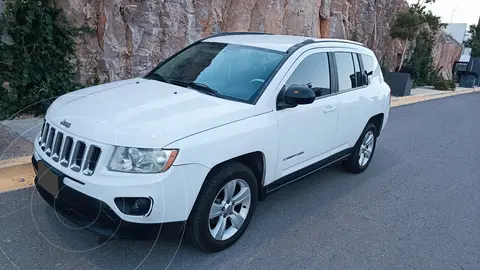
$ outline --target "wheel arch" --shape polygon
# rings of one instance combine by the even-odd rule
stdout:
[[[250,168],[254,174],[256,178],[258,191],[257,198],[259,200],[263,200],[265,196],[264,197],[263,190],[263,185],[265,177],[265,171],[266,162],[264,153],[260,151],[255,151],[249,153],[243,154],[220,162],[211,168],[205,179],[204,183],[218,168],[227,163],[236,161]]]
[[[366,124],[371,123],[375,126],[377,133],[377,138],[380,134],[383,126],[384,118],[384,113],[379,113],[379,114],[372,116]]]

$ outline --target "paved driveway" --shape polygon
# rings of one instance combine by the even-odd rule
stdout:
[[[180,239],[162,239],[158,241],[134,241],[116,240],[103,244],[99,243],[97,237],[86,231],[67,228],[32,189],[0,194],[0,246],[5,256],[0,256],[0,269],[114,269],[162,269],[168,266],[173,269],[296,269],[300,268],[321,269],[480,269],[480,94],[467,94],[392,109],[391,118],[387,128],[380,138],[374,160],[367,171],[360,175],[348,175],[337,165],[312,175],[269,196],[265,202],[260,203],[249,229],[238,243],[222,253],[204,254],[196,251],[188,244],[179,245]]]

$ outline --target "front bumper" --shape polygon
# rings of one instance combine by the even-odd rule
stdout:
[[[133,236],[136,230],[141,236],[149,232],[158,233],[159,228],[176,228],[178,224],[182,224],[187,220],[202,184],[208,172],[208,168],[201,165],[195,164],[180,166],[173,166],[166,174],[150,175],[143,175],[107,172],[101,169],[97,170],[94,175],[73,178],[68,175],[69,170],[58,165],[52,166],[55,162],[51,161],[42,151],[38,151],[36,144],[32,163],[37,173],[39,161],[58,177],[60,191],[56,198],[38,183],[38,178],[43,177],[39,174],[35,181],[37,189],[42,198],[58,212],[80,226],[105,236]],[[125,197],[144,197],[151,198],[153,202],[150,210],[144,215],[125,215],[114,202],[115,198],[123,198]],[[131,176],[129,180],[122,177]],[[115,177],[120,174],[121,177]]]
[[[99,200],[77,191],[61,183],[60,184],[61,191],[56,198],[45,189],[38,183],[38,177],[35,177],[35,185],[38,192],[47,203],[59,213],[74,223],[81,227],[106,237],[116,236],[117,237],[148,237],[156,235],[164,229],[163,226],[167,227],[170,233],[172,230],[181,231],[183,222],[175,222],[164,224],[144,224],[127,222],[123,220],[105,203]],[[38,161],[32,156],[32,163],[36,173],[38,170]],[[52,167],[49,168],[58,175],[62,175]]]

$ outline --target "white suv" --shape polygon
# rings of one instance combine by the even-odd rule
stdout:
[[[182,224],[195,246],[203,251],[219,251],[235,243],[245,231],[253,215],[257,202],[276,189],[337,161],[342,161],[348,171],[358,174],[366,169],[373,156],[377,138],[387,122],[390,108],[390,89],[384,81],[378,62],[372,51],[359,43],[345,40],[325,39],[252,33],[224,33],[196,42],[164,61],[145,76],[91,87],[61,96],[49,107],[42,130],[38,136],[32,161],[37,174],[36,188],[45,200],[76,223],[103,235],[126,236],[133,232],[144,234],[160,225]]]

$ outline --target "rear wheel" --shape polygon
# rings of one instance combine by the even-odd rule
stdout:
[[[193,244],[199,249],[203,251],[212,252],[220,251],[227,248],[235,243],[239,239],[246,229],[251,219],[256,206],[257,192],[257,188],[256,179],[251,169],[239,162],[229,162],[221,166],[209,175],[202,189],[189,219],[187,226],[187,230],[191,239]]]
[[[368,123],[354,147],[352,153],[348,159],[343,162],[344,168],[348,171],[352,173],[360,173],[364,171],[368,166],[372,160],[375,149],[377,137],[377,133],[376,128],[372,123]]]

